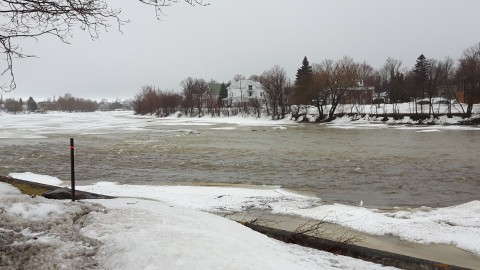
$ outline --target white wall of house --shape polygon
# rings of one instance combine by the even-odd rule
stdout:
[[[251,80],[240,80],[231,83],[229,87],[227,87],[228,95],[226,99],[228,105],[234,105],[240,102],[246,102],[250,99],[256,98],[259,99],[265,99],[265,91],[263,87],[260,82],[255,81]]]

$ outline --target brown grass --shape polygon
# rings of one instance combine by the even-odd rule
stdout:
[[[24,194],[32,196],[34,195],[39,196],[48,191],[50,191],[46,188],[44,188],[37,186],[32,185],[25,183],[21,183],[14,180],[6,177],[2,177],[0,180],[5,182],[17,188]]]

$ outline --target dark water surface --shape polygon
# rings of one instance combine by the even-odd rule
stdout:
[[[166,184],[207,184],[218,183],[268,185],[275,185],[315,195],[327,202],[357,204],[361,199],[366,206],[448,206],[480,199],[480,132],[473,130],[441,130],[437,132],[416,132],[419,130],[393,128],[345,129],[314,125],[289,125],[282,127],[252,127],[229,124],[178,126],[173,125],[147,125],[141,130],[133,132],[111,129],[103,134],[75,134],[77,178],[78,185],[107,181],[131,184],[161,185]],[[68,139],[70,134],[55,133],[39,139],[0,139],[0,176],[13,172],[31,172],[56,176],[63,180],[69,179],[69,160]]]

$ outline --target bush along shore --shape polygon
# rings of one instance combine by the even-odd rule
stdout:
[[[480,125],[480,117],[465,118],[464,115],[459,113],[455,114],[442,114],[436,115],[403,113],[401,114],[382,114],[338,113],[333,119],[329,120],[326,119],[320,120],[314,115],[298,115],[292,116],[292,120],[301,123],[327,123],[350,122],[356,122],[380,123],[392,125],[404,124],[411,125],[453,125],[476,126]]]

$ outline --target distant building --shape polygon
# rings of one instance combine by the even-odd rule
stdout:
[[[365,86],[363,80],[357,80],[356,82],[356,86],[346,88],[346,97],[344,101],[341,103],[350,104],[371,104],[374,98],[374,92],[375,88],[372,86]],[[326,99],[327,104],[331,104],[332,103],[331,96]]]
[[[98,110],[103,111],[117,111],[128,110],[132,110],[132,101],[130,100],[122,100],[118,99],[112,102],[107,100],[108,99],[103,99],[99,102],[98,106]]]
[[[101,99],[100,103],[98,105],[98,110],[103,111],[110,111],[111,109],[111,103],[106,99]]]
[[[48,111],[53,111],[58,110],[58,106],[57,102],[47,101],[42,101],[37,103],[37,106],[39,110]]]
[[[204,97],[206,97],[214,100],[218,100],[218,97],[219,99],[222,84],[220,83],[209,83],[207,87],[208,87],[207,91],[204,93]]]
[[[480,72],[472,76],[467,76],[458,80],[457,81],[457,87],[456,96],[459,102],[469,104],[475,104],[480,103]]]
[[[224,103],[228,106],[232,106],[241,103],[247,102],[252,99],[265,99],[265,91],[263,87],[260,82],[255,81],[251,80],[240,80],[231,83],[227,88],[228,94],[227,98],[223,99]]]
[[[375,87],[371,86],[365,86],[363,80],[357,80],[356,82],[357,86],[348,88],[347,90],[348,90],[347,102],[351,104],[371,104],[373,100]]]

